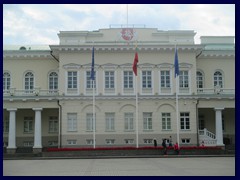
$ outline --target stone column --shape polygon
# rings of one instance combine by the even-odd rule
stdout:
[[[33,109],[35,112],[35,122],[34,137],[34,142],[33,151],[36,152],[41,152],[42,150],[42,138],[41,131],[42,133],[41,122],[41,114],[42,108],[33,108]]]
[[[222,122],[222,110],[224,110],[224,108],[215,108],[215,120],[216,130],[216,134],[217,146],[224,146],[223,141],[223,137]]]
[[[9,121],[9,127],[8,142],[7,153],[12,154],[16,152],[16,147],[17,149],[16,144],[16,113],[17,109],[15,108],[11,108],[6,110],[10,112]]]

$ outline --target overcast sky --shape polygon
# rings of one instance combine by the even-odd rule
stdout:
[[[193,30],[198,33],[195,38],[196,43],[200,43],[199,36],[215,36],[219,35],[224,36],[235,36],[235,5],[227,4],[204,4],[195,4],[191,5],[183,4],[149,4],[128,4],[128,22],[127,19],[127,4],[68,4],[63,4],[59,5],[55,4],[15,4],[5,4],[3,7],[3,43],[6,45],[12,44],[13,45],[42,45],[58,44],[59,40],[57,34],[60,31],[79,31],[86,30],[90,31],[107,28],[111,25],[116,24],[131,24],[144,25],[148,28],[156,28],[160,30]]]

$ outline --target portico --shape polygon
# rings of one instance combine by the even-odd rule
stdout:
[[[40,107],[35,108],[31,108],[26,109],[18,108],[8,108],[3,110],[4,122],[4,127],[3,142],[5,146],[8,153],[15,153],[18,148],[32,148],[32,152],[41,152],[43,147],[50,146],[58,146],[58,109],[55,108],[53,109],[44,108]],[[7,127],[6,124],[10,124]]]

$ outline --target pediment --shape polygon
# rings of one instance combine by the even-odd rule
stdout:
[[[81,67],[81,65],[73,63],[71,63],[63,65],[63,68],[66,69],[80,69]]]

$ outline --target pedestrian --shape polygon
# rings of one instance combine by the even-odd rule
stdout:
[[[166,139],[163,139],[162,144],[164,151],[164,155],[168,154],[167,153]]]
[[[175,151],[178,156],[179,154],[179,149],[178,142],[176,142],[174,146],[174,151]]]
[[[172,147],[172,137],[170,135],[169,140],[169,147]]]
[[[157,145],[157,141],[154,137],[154,146],[156,149]]]

